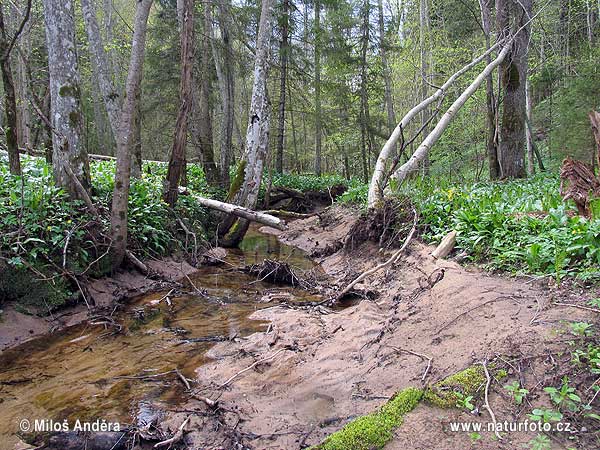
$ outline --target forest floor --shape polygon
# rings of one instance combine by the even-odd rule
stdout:
[[[217,411],[196,398],[166,418],[161,427],[170,436],[189,415],[185,444],[190,448],[222,448],[295,449],[317,444],[355,417],[374,411],[398,391],[409,386],[423,387],[483,361],[492,361],[499,367],[506,367],[509,379],[492,379],[489,402],[499,421],[523,421],[533,407],[550,406],[542,387],[559,384],[570,356],[565,337],[565,320],[594,322],[594,313],[574,307],[558,306],[554,302],[581,304],[587,299],[585,292],[574,285],[559,288],[547,281],[495,275],[448,260],[434,260],[430,255],[432,248],[414,240],[398,263],[367,278],[361,287],[376,293],[376,297],[342,309],[282,305],[258,311],[251,317],[272,322],[268,330],[242,339],[218,343],[207,353],[214,361],[197,369],[197,396],[219,400]],[[442,409],[422,403],[406,417],[386,449],[516,449],[536,438],[536,432],[505,433],[501,442],[491,433],[451,432],[449,424],[454,421],[488,423],[492,420],[480,401],[472,413],[456,408]],[[285,233],[262,227],[263,232],[276,234],[283,243],[303,249],[310,255],[323,254],[323,248],[337,249],[359,214],[346,208],[334,207],[319,216],[293,222]],[[330,284],[344,286],[362,272],[387,259],[394,250],[381,251],[375,243],[365,242],[350,253],[342,249],[326,257],[315,257],[326,273]],[[525,403],[518,408],[502,386],[514,378],[530,390]],[[568,434],[552,436],[551,448],[568,448]],[[584,437],[576,448],[589,448]],[[431,358],[431,367],[426,372],[428,361],[415,353]]]

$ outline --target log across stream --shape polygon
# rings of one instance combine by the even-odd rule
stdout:
[[[253,311],[273,305],[262,300],[267,293],[286,292],[292,302],[315,301],[315,297],[301,290],[259,282],[253,277],[231,269],[231,265],[238,266],[260,262],[265,258],[281,260],[299,269],[311,269],[315,265],[300,251],[280,244],[275,237],[262,234],[252,227],[239,249],[229,252],[226,265],[219,267],[203,267],[190,278],[198,287],[206,290],[207,297],[189,295],[169,298],[171,305],[162,299],[169,290],[144,296],[131,302],[115,315],[115,320],[124,326],[123,333],[113,334],[101,324],[83,324],[41,337],[0,353],[0,441],[5,448],[13,448],[21,419],[66,421],[103,419],[125,425],[136,424],[157,409],[174,407],[185,399],[183,386],[175,374],[159,375],[177,369],[187,378],[195,378],[195,369],[206,361],[205,354],[214,340],[246,335],[266,329],[267,323],[248,319]]]

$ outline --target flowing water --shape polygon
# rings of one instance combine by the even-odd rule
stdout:
[[[150,406],[174,407],[185,399],[183,387],[172,370],[176,369],[189,378],[194,378],[195,369],[206,361],[205,353],[213,343],[206,340],[246,335],[266,329],[266,323],[247,319],[255,310],[274,305],[261,299],[266,293],[283,292],[291,294],[291,301],[301,302],[316,299],[303,291],[256,281],[255,277],[236,271],[233,267],[262,262],[264,258],[286,261],[293,267],[305,270],[313,268],[313,263],[301,252],[279,243],[275,237],[262,234],[251,228],[240,249],[230,251],[225,265],[218,267],[203,267],[190,277],[195,285],[207,292],[207,296],[187,295],[169,298],[171,305],[163,298],[168,291],[146,295],[126,305],[114,318],[123,326],[123,332],[116,334],[101,324],[83,324],[41,337],[0,354],[0,448],[11,448],[21,420],[49,419],[69,422],[102,419],[124,425],[134,423]]]

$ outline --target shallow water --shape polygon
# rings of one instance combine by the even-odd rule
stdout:
[[[193,378],[195,369],[206,361],[205,353],[213,343],[197,341],[204,338],[243,336],[266,329],[266,323],[247,319],[253,311],[273,305],[260,299],[268,292],[289,292],[297,302],[317,299],[303,291],[256,281],[254,277],[235,271],[232,267],[262,262],[263,258],[278,259],[305,271],[315,266],[302,252],[279,243],[275,237],[261,234],[252,228],[239,249],[229,253],[226,264],[219,267],[204,267],[190,277],[195,285],[207,292],[207,296],[191,295],[169,298],[171,306],[165,300],[158,302],[168,291],[146,295],[126,305],[114,318],[125,327],[121,333],[112,334],[113,329],[98,322],[80,325],[38,338],[0,354],[0,444],[13,441],[21,420],[49,419],[69,422],[100,419],[125,425],[134,422],[147,411],[149,404],[174,407],[185,399],[183,388],[175,373],[159,375],[176,369],[189,378]]]

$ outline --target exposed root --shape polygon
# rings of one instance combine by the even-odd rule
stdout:
[[[415,212],[414,208],[411,208],[408,200],[400,202],[392,199],[387,199],[380,207],[368,210],[354,223],[344,240],[344,248],[350,251],[352,251],[365,241],[377,242],[380,248],[398,247],[400,242],[399,236],[407,232],[407,225],[413,219]]]
[[[560,192],[564,201],[571,199],[575,202],[580,215],[587,217],[591,216],[590,203],[594,198],[600,198],[600,181],[595,175],[591,166],[584,162],[567,157],[563,162],[560,174],[561,181]]]
[[[257,276],[259,281],[267,281],[273,283],[281,283],[293,286],[302,286],[303,282],[300,278],[287,263],[269,259],[265,259],[262,264],[256,264],[242,268],[243,271]]]

